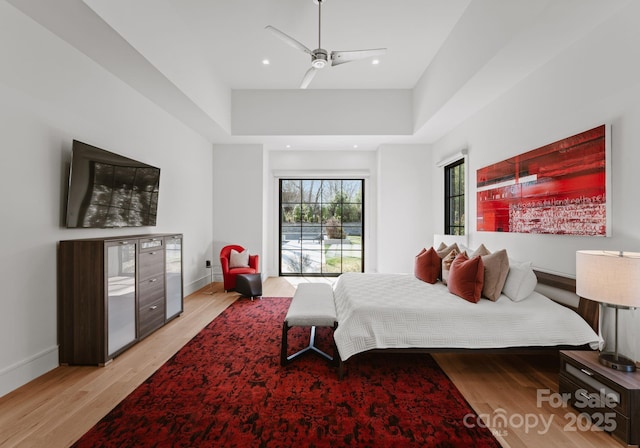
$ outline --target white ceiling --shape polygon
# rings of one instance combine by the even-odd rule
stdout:
[[[387,48],[389,52],[380,58],[380,65],[373,66],[369,60],[353,62],[323,69],[308,88],[335,89],[371,88],[412,89],[470,1],[468,0],[404,0],[400,2],[388,0],[324,0],[322,4],[321,43],[323,48],[329,51],[377,48]],[[271,25],[299,41],[312,50],[318,48],[318,5],[312,0],[189,0],[180,2],[174,13],[191,32],[191,37],[198,42],[202,57],[215,61],[220,78],[233,89],[289,89],[298,87],[303,75],[310,66],[310,57],[283,42],[265,29],[265,25]],[[262,65],[263,58],[271,62],[269,66]]]
[[[322,48],[331,51],[387,47],[387,52],[376,66],[365,60],[322,69],[311,83],[309,90],[376,89],[413,89],[415,134],[406,136],[360,136],[361,149],[372,149],[382,143],[405,142],[431,142],[503,93],[595,27],[616,9],[632,0],[383,0],[324,0],[322,7]],[[55,0],[6,0],[214,142],[263,143],[272,149],[290,143],[304,145],[305,136],[232,136],[230,130],[231,90],[274,89],[297,89],[311,61],[308,55],[289,46],[266,30],[265,26],[272,25],[312,49],[318,46],[318,7],[313,0]],[[344,136],[325,135],[314,139],[318,147],[329,148],[355,143]]]

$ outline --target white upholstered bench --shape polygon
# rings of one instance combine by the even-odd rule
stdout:
[[[292,300],[283,324],[282,334],[281,365],[285,365],[294,359],[308,352],[315,353],[332,362],[337,359],[337,351],[334,343],[334,355],[330,356],[315,346],[315,333],[316,327],[330,327],[334,329],[337,327],[337,320],[332,286],[325,283],[301,283],[297,288]],[[309,346],[289,356],[287,339],[289,329],[294,326],[311,327]]]

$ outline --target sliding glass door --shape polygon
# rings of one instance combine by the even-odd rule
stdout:
[[[317,276],[336,276],[344,272],[364,272],[364,226],[363,215],[364,193],[364,179],[280,179],[280,275]]]

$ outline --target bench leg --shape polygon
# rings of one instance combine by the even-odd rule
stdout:
[[[305,349],[302,350],[312,350],[321,356],[329,361],[333,362],[334,358],[316,347],[315,344],[316,327],[312,325],[311,329],[309,346]]]
[[[324,352],[315,346],[316,327],[311,325],[309,344],[308,346],[289,356],[287,356],[287,333],[290,328],[286,322],[283,325],[281,358],[281,365],[284,366],[293,360],[308,352],[314,352],[320,356],[333,363],[335,356],[333,357]]]
[[[281,366],[285,366],[288,362],[287,356],[288,346],[288,335],[289,327],[286,321],[283,324],[282,334],[281,349],[281,361],[280,359]]]

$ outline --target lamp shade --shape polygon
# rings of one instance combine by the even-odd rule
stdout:
[[[596,301],[620,306],[635,307],[640,306],[640,253],[593,250],[582,250],[576,252],[576,294],[582,297]]]

